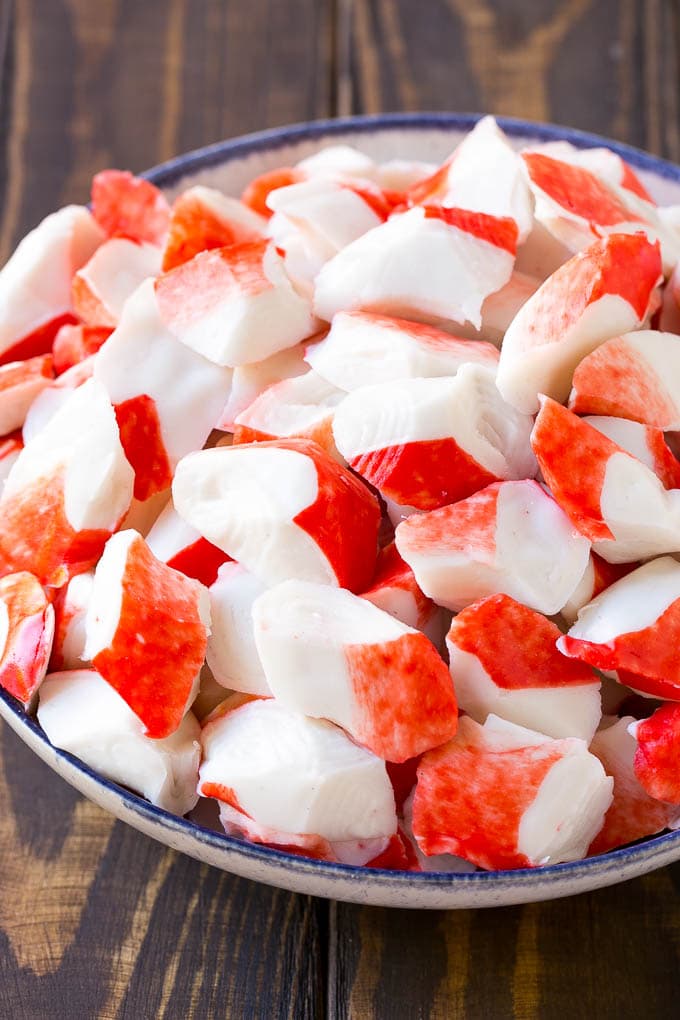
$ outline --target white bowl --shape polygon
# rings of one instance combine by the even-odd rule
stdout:
[[[592,890],[639,876],[680,859],[680,830],[587,860],[541,868],[499,872],[451,873],[395,872],[334,864],[303,858],[241,841],[193,820],[175,817],[130,792],[106,780],[71,755],[52,747],[35,720],[27,716],[11,696],[0,690],[0,714],[38,756],[87,797],[127,823],[168,846],[228,872],[290,890],[353,902],[385,906],[441,909],[507,905],[545,900]],[[172,196],[191,184],[202,183],[237,196],[252,177],[276,166],[293,164],[326,144],[344,142],[356,145],[375,159],[414,158],[440,163],[477,119],[475,115],[401,114],[304,124],[259,133],[207,147],[154,168],[145,175]],[[662,204],[680,203],[680,168],[632,148],[569,129],[499,118],[500,124],[520,146],[528,141],[564,139],[583,148],[606,144],[632,164],[654,197]]]

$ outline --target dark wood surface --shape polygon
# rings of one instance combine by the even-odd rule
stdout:
[[[676,1016],[680,986],[680,865],[608,890],[553,903],[495,910],[440,913],[393,911],[336,904],[269,889],[197,864],[134,832],[76,794],[3,726],[0,732],[0,1020],[203,1018],[438,1018],[647,1018]],[[481,110],[559,122],[609,135],[680,159],[678,53],[680,18],[678,3],[660,0],[282,0],[0,0],[0,250],[4,257],[22,233],[57,205],[87,198],[89,175],[106,164],[141,169],[175,153],[260,127],[349,112],[422,109]]]

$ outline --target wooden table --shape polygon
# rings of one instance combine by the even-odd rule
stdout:
[[[425,913],[355,907],[272,890],[202,866],[147,839],[84,800],[31,754],[6,726],[0,733],[0,1012],[1,1020],[195,1018],[445,1018],[648,1018],[677,1016],[679,988],[680,864],[621,887],[548,904],[475,912]],[[680,34],[678,4],[659,0],[495,0],[247,0],[4,0],[0,6],[2,253],[46,213],[68,201],[86,201],[91,173],[108,164],[139,170],[179,152],[260,127],[336,114],[416,109],[483,110],[568,124],[619,138],[675,159],[680,159],[677,50]]]

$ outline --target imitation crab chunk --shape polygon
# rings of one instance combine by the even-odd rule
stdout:
[[[255,641],[252,611],[254,602],[267,590],[265,585],[237,563],[227,563],[220,567],[217,578],[210,587],[211,631],[208,641],[206,659],[216,681],[224,688],[255,695],[268,697],[272,694],[259,657]]]
[[[351,740],[341,729],[326,721],[307,718],[272,699],[247,700],[235,709],[221,713],[219,707],[205,723],[201,738],[203,754],[198,791],[200,795],[215,798],[258,824],[280,832],[317,836],[330,842],[391,837],[398,830],[393,792],[383,761]]]
[[[226,553],[209,542],[181,518],[169,499],[146,536],[147,544],[155,557],[172,568],[209,586],[215,581],[219,567],[229,559]]]
[[[635,775],[638,781],[648,794],[656,800],[676,805],[675,817],[672,821],[673,827],[680,827],[680,771],[678,767],[678,759],[680,755],[680,704],[666,704],[657,709],[649,718],[630,723],[628,727],[629,734],[635,738],[637,744],[633,764]]]
[[[377,500],[364,484],[310,440],[295,439],[205,450],[189,455],[179,463],[173,484],[173,500],[179,515],[204,537],[269,585],[293,577],[362,591],[370,582],[375,566],[380,512]],[[344,532],[345,521],[352,521],[351,542]]]
[[[407,379],[368,386],[352,391],[336,409],[333,425],[336,446],[352,468],[365,478],[385,496],[398,504],[429,510],[460,500],[498,480],[534,477],[536,466],[529,441],[533,419],[506,404],[496,389],[493,369],[481,365],[467,364],[460,367],[454,378]]]
[[[556,740],[489,715],[483,728],[468,716],[462,716],[456,738],[424,755],[418,769],[418,779],[413,806],[413,830],[421,850],[427,854],[451,853],[487,869],[512,869],[582,859],[600,828],[612,799],[612,782],[595,756],[589,753],[585,741],[574,738]]]
[[[457,711],[453,686],[445,664],[426,637],[365,600],[346,591],[302,581],[287,581],[263,593],[253,605],[255,640],[266,678],[274,696],[291,710],[333,721],[348,731],[353,738],[386,760],[401,762],[449,739],[456,731]]]
[[[115,327],[120,319],[125,302],[145,279],[159,274],[161,267],[161,249],[154,245],[134,242],[125,238],[111,238],[102,244],[83,267],[74,274],[72,289],[74,309],[84,324],[96,327]]]
[[[277,353],[259,362],[236,367],[233,371],[231,387],[227,401],[215,424],[215,428],[234,432],[236,417],[250,406],[270,385],[302,375],[307,372],[308,366],[305,360],[306,343],[301,343]]]
[[[447,637],[450,670],[460,708],[481,724],[491,714],[555,738],[577,737],[589,743],[601,719],[600,681],[591,668],[562,655],[555,646],[561,633],[555,624],[505,595],[495,595],[474,603],[455,617]]]
[[[420,588],[437,603],[455,612],[488,595],[504,593],[545,615],[557,613],[567,600],[583,575],[590,551],[590,544],[573,526],[555,501],[535,481],[511,481],[492,485],[457,503],[424,514],[414,514],[397,526],[395,539],[399,553],[413,570]]]
[[[52,359],[48,354],[23,361],[9,363],[0,367],[0,436],[6,436],[22,427],[31,404],[42,391],[51,384],[54,377]]]
[[[54,602],[55,620],[54,638],[49,666],[51,672],[80,669],[90,664],[84,658],[84,652],[86,636],[85,624],[88,607],[91,599],[94,580],[94,571],[89,571],[72,578],[59,592]]]
[[[143,724],[120,696],[95,670],[77,669],[49,675],[41,687],[38,720],[53,746],[68,751],[107,779],[129,787],[159,807],[178,815],[184,815],[194,807],[198,799],[196,791],[200,758],[200,726],[192,714],[187,712],[176,731],[162,739],[152,739],[145,734]]]
[[[36,692],[42,683],[47,671],[54,633],[54,611],[37,579],[25,571],[0,578],[0,686],[9,692],[27,708],[32,704]]]
[[[177,730],[197,691],[198,674],[205,658],[210,616],[208,592],[203,585],[170,568],[155,558],[142,538],[133,530],[116,533],[109,541],[97,566],[86,619],[86,638],[84,656],[118,693],[140,719],[148,736],[162,739]]]
[[[173,203],[170,218],[169,233],[163,255],[163,270],[166,272],[188,261],[201,251],[262,239],[266,228],[266,220],[238,200],[224,195],[220,191],[198,185],[183,191]]]

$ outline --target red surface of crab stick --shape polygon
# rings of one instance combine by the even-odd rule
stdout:
[[[65,324],[60,328],[55,337],[52,347],[54,369],[57,375],[64,373],[97,352],[112,332],[111,327],[93,327],[80,324]]]
[[[60,587],[73,575],[88,569],[97,561],[110,534],[117,528],[129,507],[132,497],[133,473],[123,451],[113,410],[103,387],[93,379],[69,393],[68,398],[43,429],[24,447],[7,478],[0,502],[0,560],[5,572],[28,569],[44,584]]]
[[[86,637],[85,626],[86,616],[91,597],[94,578],[94,571],[89,571],[72,578],[57,594],[53,602],[55,617],[54,637],[49,665],[51,672],[79,669],[90,664],[83,658]]]
[[[208,639],[206,659],[215,679],[222,687],[245,693],[263,696],[272,696],[256,647],[253,627],[252,610],[254,602],[266,589],[264,584],[239,564],[231,562],[221,566],[216,579],[210,586],[211,633]]]
[[[196,791],[200,758],[200,726],[191,712],[187,713],[176,730],[164,739],[153,739],[145,734],[142,722],[110,685],[95,670],[76,669],[49,675],[41,687],[38,720],[52,744],[75,755],[102,776],[133,789],[156,805],[175,814],[183,815],[194,807],[198,799]]]
[[[209,542],[179,516],[170,500],[166,504],[147,534],[146,541],[154,556],[172,568],[209,586],[215,581],[219,567],[229,559],[226,553]]]
[[[595,756],[589,753],[585,741],[574,738],[556,740],[490,716],[483,727],[467,716],[461,717],[457,736],[448,743],[425,754],[418,768],[418,779],[413,806],[413,830],[421,850],[427,854],[453,853],[487,869],[512,869],[582,859],[600,828],[612,798],[612,782]]]
[[[274,699],[246,699],[229,711],[229,700],[205,721],[201,738],[203,754],[198,791],[201,796],[217,798],[228,810],[224,820],[261,841],[315,851],[318,846],[325,857],[329,844],[374,840],[386,842],[368,847],[369,858],[374,856],[398,830],[393,791],[383,760],[353,742],[341,729],[324,720],[311,719],[287,709]]]
[[[51,355],[42,355],[23,361],[8,363],[0,368],[0,436],[5,436],[22,427],[30,405],[40,392],[51,383],[54,377]]]
[[[98,173],[93,177],[91,193],[93,216],[109,237],[122,237],[141,243],[145,242],[155,245],[162,245],[167,235],[170,212],[167,202],[160,190],[149,181],[135,176],[126,170],[108,169]]]
[[[513,149],[492,116],[484,118],[467,134],[448,159],[432,176],[415,184],[407,195],[412,202],[439,202],[445,206],[452,206],[514,219],[518,227],[520,243],[525,240],[532,227],[532,200],[520,157]]]
[[[397,526],[395,540],[400,554],[413,570],[420,588],[437,603],[456,612],[487,595],[503,593],[548,616],[558,612],[582,577],[588,560],[590,543],[577,532],[559,506],[535,481],[518,481],[493,484],[462,501],[425,514],[414,514]]]
[[[169,233],[163,255],[163,270],[167,271],[188,261],[201,251],[261,239],[266,227],[266,220],[238,200],[224,195],[220,191],[198,185],[183,191],[174,201],[170,217]]]
[[[581,361],[574,374],[572,390],[569,399],[569,408],[579,414],[606,415],[629,419],[667,430],[680,430],[680,337],[672,333],[644,330],[639,330],[607,341]]]
[[[680,820],[680,812],[677,805],[663,803],[651,797],[639,782],[634,770],[636,751],[636,740],[628,731],[635,722],[634,717],[627,716],[620,719],[606,719],[591,743],[591,752],[599,758],[608,774],[614,779],[613,800],[606,814],[603,827],[593,840],[589,848],[589,854],[599,854],[659,832],[670,826],[675,827]]]
[[[33,575],[23,571],[0,578],[0,631],[2,635],[2,647],[0,651],[0,685],[28,708],[47,671],[54,633],[54,611],[41,586]]]
[[[360,591],[367,587],[374,572],[380,516],[379,502],[360,480],[336,463],[315,443],[308,440],[292,439],[241,446],[220,447],[191,454],[179,463],[173,485],[173,500],[178,513],[202,535],[266,583],[273,584],[292,576]]]
[[[623,188],[654,206],[654,201],[633,169],[623,158],[609,148],[597,147],[580,149],[568,142],[560,140],[548,142],[531,147],[527,152],[540,154],[586,169],[609,185]]]
[[[591,668],[564,656],[555,647],[561,633],[555,624],[505,595],[494,595],[473,604],[454,617],[447,639],[450,667],[460,708],[481,724],[491,714],[555,738],[578,737],[589,743],[601,719],[600,681]]]
[[[308,369],[305,359],[307,343],[303,342],[279,352],[259,362],[236,367],[233,372],[231,389],[226,403],[215,424],[216,429],[233,431],[235,419],[239,414],[247,409],[268,386],[306,373]]]
[[[676,489],[666,490],[663,482],[650,467],[588,423],[554,401],[544,397],[532,436],[532,445],[544,478],[556,500],[582,534],[594,542],[597,553],[611,563],[629,562],[680,550],[680,492]],[[667,461],[674,459],[668,454]]]
[[[200,449],[207,439],[228,395],[231,377],[229,369],[221,368],[192,351],[172,336],[161,322],[152,280],[146,280],[127,302],[119,325],[96,357],[94,374],[104,385],[115,408],[126,456],[135,470],[135,497],[143,501],[168,487],[178,460],[192,450]]]
[[[56,332],[64,322],[74,322],[71,292],[72,276],[90,257],[106,237],[87,209],[77,206],[68,206],[49,216],[24,238],[0,273],[0,364],[49,352]]]
[[[74,275],[72,289],[74,309],[84,324],[99,327],[115,327],[119,321],[125,301],[147,277],[159,275],[161,267],[161,250],[157,246],[116,237],[105,241],[82,268]]]
[[[407,379],[369,386],[353,391],[336,409],[333,425],[336,446],[352,468],[364,477],[386,497],[399,504],[430,510],[464,498],[495,481],[531,477],[537,472],[529,441],[533,419],[505,404],[496,388],[493,370],[483,365],[462,365],[454,378]]]
[[[230,367],[259,361],[312,335],[318,327],[308,302],[295,291],[284,270],[282,259],[272,242],[261,240],[201,252],[188,262],[164,274],[154,282],[161,320],[175,337],[188,347],[216,364]]]
[[[595,415],[587,415],[580,419],[594,428],[640,461],[656,474],[666,489],[680,488],[680,463],[671,451],[666,441],[664,433],[660,428],[621,418]]]
[[[209,628],[209,597],[204,586],[155,559],[142,537],[129,529],[110,538],[97,566],[86,619],[86,639],[84,656],[121,696],[140,719],[149,737],[165,738],[178,728],[196,693],[198,675],[204,660]]]
[[[454,376],[463,363],[474,362],[494,367],[498,361],[498,352],[491,344],[460,339],[440,329],[407,320],[358,311],[337,313],[334,317],[327,337],[309,348],[305,359],[317,373],[342,390],[351,391],[364,386],[404,378]]]
[[[369,589],[361,593],[362,597],[408,626],[422,631],[437,648],[443,647],[443,641],[451,615],[447,611],[438,606],[420,590],[412,570],[399,555],[395,544],[392,543],[379,551],[374,578]]]
[[[373,229],[343,249],[323,267],[315,282],[315,308],[318,315],[329,322],[338,311],[364,310],[427,321],[433,319],[459,323],[469,321],[476,327],[481,326],[481,307],[488,295],[501,289],[510,279],[516,251],[517,227],[514,220],[439,206],[423,206],[392,215],[387,222]]]
[[[255,642],[270,689],[281,703],[308,716],[326,718],[342,726],[356,740],[386,760],[401,762],[449,739],[456,731],[457,713],[453,685],[445,664],[428,638],[366,601],[343,590],[303,581],[286,581],[262,593],[253,606]]]
[[[280,438],[297,437],[313,440],[329,454],[344,464],[336,448],[333,437],[332,426],[335,409],[345,396],[344,392],[325,380],[311,369],[307,373],[271,385],[237,416],[234,423],[234,444],[240,444]]]
[[[680,563],[667,555],[645,564],[613,584],[580,611],[577,621],[559,643],[561,652],[602,669],[618,671],[621,681],[637,690],[668,700],[680,700],[680,659],[677,653],[677,646],[680,639]]]
[[[676,805],[680,805],[680,704],[666,704],[657,709],[650,717],[630,724],[627,730],[637,741],[633,765],[636,778],[649,795],[655,799]],[[677,810],[675,817],[680,819],[680,810]]]
[[[534,413],[538,408],[538,395],[542,393],[561,401],[568,397],[574,371],[579,362],[599,345],[614,336],[640,327],[647,317],[657,284],[661,281],[661,262],[658,248],[641,235],[615,235],[596,242],[561,266],[521,308],[505,334],[498,370],[498,386],[505,399],[523,411]]]

